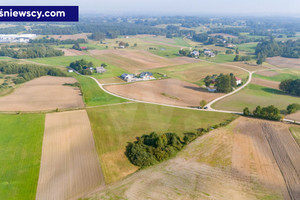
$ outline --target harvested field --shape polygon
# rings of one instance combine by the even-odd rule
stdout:
[[[281,57],[273,57],[271,58],[267,58],[267,60],[266,61],[271,64],[281,68],[299,69],[300,69],[300,59],[287,58]]]
[[[186,82],[174,79],[165,79],[163,80],[150,81],[131,83],[133,84],[113,85],[105,86],[106,89],[116,94],[130,98],[157,103],[184,106],[198,106],[200,101],[203,99],[208,102],[224,94],[220,93],[210,93],[205,89],[193,84]]]
[[[243,62],[229,62],[231,63],[227,63],[223,65],[226,66],[228,64],[228,65],[232,65],[237,66],[250,71],[255,71],[257,70],[268,69],[260,65],[252,64],[247,64]]]
[[[300,111],[298,111],[298,112],[290,114],[284,117],[287,119],[298,121],[300,121]]]
[[[73,39],[71,40],[83,39],[87,39],[87,36],[91,34],[87,33],[81,33],[81,34],[65,35],[49,35],[49,38],[52,38],[62,40]]]
[[[248,123],[244,123],[245,118],[239,118],[227,127],[215,130],[197,139],[188,146],[174,158],[155,166],[139,171],[119,182],[94,192],[89,198],[94,199],[112,199],[116,198],[133,200],[136,199],[150,199],[155,200],[166,199],[175,200],[187,199],[222,200],[235,199],[239,200],[248,199],[282,199],[281,185],[283,190],[287,194],[284,181],[274,159],[266,138],[262,143],[260,133],[243,137],[239,140],[235,139],[239,133],[234,130]],[[251,174],[239,174],[235,170],[245,170],[242,168],[250,162],[242,157],[244,152],[251,162],[256,159],[258,166],[265,171],[271,169],[268,175],[274,172],[272,179],[273,183],[279,187],[271,188],[257,177],[260,174],[253,170]],[[258,152],[260,157],[254,159],[250,154],[247,147],[258,148],[257,145],[268,145],[266,146],[259,146]],[[244,149],[238,148],[238,140],[248,144]],[[234,170],[231,166],[238,167]],[[237,162],[243,164],[238,166]],[[267,152],[259,150],[269,150]],[[264,162],[265,160],[274,162]],[[231,163],[232,155],[234,158]],[[242,128],[241,132],[245,132]],[[263,158],[264,154],[267,158]]]
[[[280,74],[281,73],[279,73],[275,71],[260,71],[258,72],[255,73],[263,76],[272,77],[273,77]]]
[[[68,77],[60,77],[44,76],[25,83],[24,85],[18,88],[11,94],[0,98],[0,111],[26,111],[53,110],[57,108],[76,108],[84,106],[81,94],[79,88],[68,86],[63,86],[63,84],[68,83],[72,83],[76,82],[76,79]]]
[[[150,53],[146,51],[138,51],[128,50],[122,49],[124,50],[90,50],[89,52],[93,55],[102,55],[96,57],[98,58],[105,61],[105,59],[112,64],[121,67],[130,72],[134,73],[139,71],[139,70],[156,68],[171,65],[175,65],[176,63],[169,59],[158,56]],[[111,55],[114,54],[116,55]]]
[[[40,173],[37,190],[36,200],[55,199],[76,199],[82,195],[96,188],[104,185],[104,180],[99,161],[97,155],[88,116],[85,110],[76,111],[47,114],[45,124],[45,130],[43,142]]]
[[[253,77],[251,81],[252,85],[253,84],[264,86],[270,88],[271,88],[279,90],[279,86],[280,82],[273,81],[269,80],[266,80],[258,78]]]
[[[191,63],[195,63],[202,62],[198,59],[187,57],[175,57],[177,58],[173,58],[169,59],[171,60],[177,64],[178,65]]]
[[[58,49],[61,50],[64,52],[64,56],[76,56],[87,55],[87,53],[83,51],[79,51],[74,49]]]

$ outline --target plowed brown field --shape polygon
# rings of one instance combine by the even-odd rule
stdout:
[[[278,89],[279,89],[279,86],[280,82],[268,80],[257,78],[252,78],[251,83],[254,84],[264,86],[269,88]]]
[[[176,105],[183,106],[199,106],[199,102],[204,99],[208,102],[224,94],[220,93],[211,93],[204,89],[194,84],[174,79],[167,79],[163,80],[159,80],[141,82],[131,83],[133,84],[113,85],[105,86],[106,89],[114,93],[122,96],[139,100],[147,101],[156,103]]]
[[[76,111],[48,114],[46,115],[45,128],[42,151],[41,165],[36,198],[38,200],[44,200],[51,199],[55,200],[62,199],[76,199],[91,190],[104,185],[104,180],[97,154],[95,147],[93,136],[91,131],[89,119],[85,110],[79,110],[81,111]]]
[[[57,108],[74,108],[83,107],[84,105],[81,94],[79,88],[67,86],[63,86],[63,84],[68,83],[72,83],[76,82],[76,79],[68,77],[59,77],[45,76],[33,80],[26,83],[22,86],[18,88],[11,94],[7,96],[0,98],[0,111],[36,111],[53,110]]]

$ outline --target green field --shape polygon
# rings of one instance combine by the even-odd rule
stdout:
[[[0,195],[1,199],[13,199],[17,200],[24,199],[35,199],[36,192],[39,173],[41,155],[44,126],[44,114],[31,114],[9,115],[0,114],[0,164],[1,168],[0,173]]]
[[[291,79],[296,79],[300,77],[300,71],[294,70],[278,70],[273,72],[277,72],[281,74],[279,74],[274,76],[269,77],[271,76],[265,76],[258,74],[253,74],[253,77],[259,78],[267,80],[276,81],[280,82],[284,80]]]
[[[176,45],[181,46],[190,47],[191,45],[182,38],[180,37],[174,37],[173,40],[175,41]]]
[[[211,125],[217,124],[235,116],[231,114],[210,112],[187,110],[162,106],[136,103],[132,103],[130,104],[126,104],[93,108],[88,108],[87,110],[93,132],[97,150],[100,160],[102,169],[105,177],[106,183],[110,183],[118,180],[135,171],[137,168],[128,161],[124,154],[127,142],[132,141],[138,136],[150,133],[154,131],[158,133],[175,132],[182,136],[184,132],[192,131],[194,132],[198,128],[205,128]]]
[[[43,58],[27,59],[30,61],[36,62],[38,63],[50,65],[57,66],[69,66],[70,63],[77,60],[84,59],[90,62],[93,62],[95,65],[100,66],[103,62],[95,58],[88,55],[83,55],[81,56],[65,56],[51,57]]]
[[[240,44],[236,46],[238,47],[240,51],[246,51],[244,52],[254,53],[257,45],[257,43],[243,43],[245,44]]]
[[[300,127],[298,126],[296,127],[295,125],[294,127],[290,127],[290,131],[298,144],[300,147]]]
[[[233,62],[235,55],[231,54],[220,54],[216,55],[216,56],[212,58],[206,57],[205,60],[213,62],[220,63]]]
[[[156,48],[156,50],[150,50],[148,49],[149,52],[157,55],[162,57],[171,58],[177,57],[179,56],[179,52],[180,48],[168,46],[160,45],[154,45],[150,46]]]
[[[245,107],[249,107],[250,111],[254,110],[256,106],[261,105],[259,106],[264,106],[273,105],[277,107],[282,110],[286,109],[287,105],[294,103],[299,103],[300,98],[286,95],[282,92],[278,90],[257,85],[253,84],[249,84],[243,89],[235,94],[228,97],[212,105],[213,108],[223,110],[242,111]]]
[[[78,75],[74,74],[74,76],[80,84],[83,95],[83,97],[84,101],[87,106],[94,106],[101,105],[119,103],[126,102],[128,101],[111,95],[106,93],[101,89],[99,87],[96,82],[92,79],[88,77]]]

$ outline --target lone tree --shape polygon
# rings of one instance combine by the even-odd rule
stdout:
[[[245,107],[243,111],[243,115],[245,116],[249,116],[250,114],[249,108],[247,107]]]
[[[200,106],[203,107],[208,103],[204,100],[201,100],[200,102]]]
[[[211,82],[211,79],[209,75],[205,77],[204,82],[206,87],[209,87]]]

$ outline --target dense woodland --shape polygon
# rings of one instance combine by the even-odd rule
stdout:
[[[48,45],[42,44],[33,44],[31,45],[16,45],[6,46],[2,46],[0,50],[0,56],[6,56],[18,59],[33,58],[53,57],[56,56],[63,56],[64,54],[64,52],[60,50],[57,50],[52,47]]]
[[[87,43],[87,41],[86,40],[81,38],[81,39],[72,40],[74,39],[61,40],[47,37],[46,37],[42,37],[44,38],[38,39],[30,40],[30,43],[36,43],[53,44],[59,45],[62,44],[70,44],[83,43]]]
[[[18,76],[12,79],[15,84],[20,84],[38,77],[49,75],[50,76],[62,76],[62,77],[66,76],[66,74],[60,70],[56,68],[52,67],[48,67],[36,65],[28,64],[21,64],[4,62],[0,62],[0,72],[4,74],[18,74]]]

